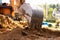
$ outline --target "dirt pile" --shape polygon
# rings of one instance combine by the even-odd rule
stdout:
[[[0,31],[4,31],[4,30],[6,31],[10,31],[15,28],[18,27],[24,29],[27,24],[27,23],[24,22],[26,21],[15,21],[11,18],[7,16],[3,15],[0,14]]]
[[[9,17],[3,16],[5,15],[0,15],[0,40],[60,40],[60,32],[53,32],[51,31],[46,29],[42,29],[38,30],[36,28],[35,29],[33,25],[33,28],[30,28],[22,29],[22,27],[25,28],[23,26],[25,25],[22,25],[19,21],[15,21]],[[20,23],[20,24],[19,25],[19,23]],[[1,33],[2,32],[4,33]]]

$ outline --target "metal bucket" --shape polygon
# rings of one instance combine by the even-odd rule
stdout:
[[[40,30],[42,25],[43,17],[43,10],[39,7],[34,7],[36,6],[32,7],[32,14],[31,21],[30,25],[31,23],[31,28],[32,28],[35,29],[33,28]]]

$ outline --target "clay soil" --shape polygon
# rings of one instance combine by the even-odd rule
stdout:
[[[45,29],[41,29],[40,31],[33,29],[25,29],[23,30],[19,28],[17,28],[13,29],[13,30],[8,32],[0,33],[0,40],[60,40],[60,32],[55,31],[57,32],[53,32],[49,30]]]

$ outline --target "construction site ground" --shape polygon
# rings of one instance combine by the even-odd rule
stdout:
[[[18,28],[16,28],[9,32],[0,33],[0,40],[60,40],[60,32],[56,31],[52,32],[51,30],[46,29],[42,29],[38,31],[39,30],[33,29],[25,29],[23,30],[17,27]]]
[[[40,28],[40,29],[33,26],[28,28],[22,29],[21,25],[17,22],[16,22],[9,17],[3,16],[5,15],[0,15],[0,40],[60,40],[60,31],[53,31],[47,28]],[[7,29],[11,29],[11,30],[7,30]],[[19,25],[18,26],[18,24],[19,24]],[[37,25],[37,27],[38,27],[38,26]],[[11,28],[12,26],[12,29]],[[39,29],[39,30],[38,31],[38,29]]]

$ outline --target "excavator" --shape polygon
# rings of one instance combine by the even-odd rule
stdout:
[[[19,20],[15,20],[14,18],[16,14],[14,11],[15,6],[14,5],[14,1],[16,0],[10,0],[10,5],[8,7],[6,3],[3,3],[1,7],[0,5],[0,13],[1,17],[0,15],[0,20],[4,20],[0,23],[0,26],[2,26],[3,23],[3,29],[4,27],[5,29],[8,28],[10,28],[6,30],[12,29],[18,27],[23,28],[21,29],[29,28],[33,28],[31,29],[37,28],[35,29],[40,30],[42,25],[43,17],[43,10],[41,9],[36,9],[38,8],[34,9],[32,6],[32,13],[31,22],[29,24],[28,21],[22,21],[25,19],[20,20],[19,22]],[[16,4],[20,5],[19,2]],[[27,20],[24,16],[23,17]],[[21,19],[21,17],[19,18]],[[17,12],[17,14],[18,14],[18,13]],[[2,15],[1,16],[1,14],[2,14]],[[4,19],[2,19],[2,18],[3,18]],[[6,21],[7,21],[7,22],[6,23]],[[7,24],[4,24],[5,23]],[[1,27],[1,28],[2,28],[2,27]]]
[[[35,28],[38,30],[40,30],[42,25],[43,17],[43,9],[42,9],[39,7],[35,6],[31,6],[32,10],[31,22],[30,23],[27,21],[28,26],[26,26],[34,29]],[[16,3],[18,4],[16,4],[19,8],[21,5],[22,4],[19,4],[24,2],[24,0],[17,0]],[[28,14],[28,13],[27,12],[27,14]]]

